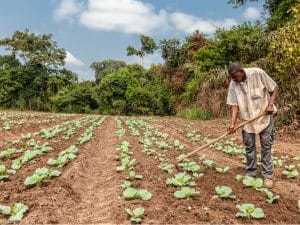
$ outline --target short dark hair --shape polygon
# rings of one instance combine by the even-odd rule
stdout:
[[[243,70],[243,68],[239,62],[235,62],[231,63],[228,67],[228,71],[229,75],[231,75],[235,74],[235,73]]]

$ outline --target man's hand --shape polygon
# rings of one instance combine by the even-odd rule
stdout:
[[[272,103],[271,105],[269,104],[265,110],[265,113],[268,114],[272,114],[274,111],[274,107]]]
[[[233,133],[235,133],[236,129],[234,128],[236,127],[235,124],[232,124],[228,127],[227,132],[228,130],[230,134]]]

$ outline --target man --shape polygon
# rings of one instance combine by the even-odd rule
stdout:
[[[245,125],[242,132],[243,142],[246,147],[246,175],[255,177],[257,172],[257,163],[255,137],[257,133],[260,137],[261,151],[261,156],[262,174],[264,178],[264,186],[271,189],[273,185],[272,177],[273,179],[273,163],[271,154],[271,150],[274,139],[274,134],[275,130],[274,128],[273,113],[275,110],[274,102],[278,92],[278,87],[274,80],[269,77],[266,72],[259,68],[243,68],[238,62],[229,64],[228,71],[232,79],[229,86],[227,100],[227,104],[231,106],[231,122],[228,131],[234,134],[236,125],[238,113],[239,113],[242,120],[249,120],[265,112],[267,114],[251,123]]]

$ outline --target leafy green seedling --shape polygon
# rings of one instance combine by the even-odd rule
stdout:
[[[179,163],[178,165],[183,168],[183,170],[190,172],[196,172],[200,171],[201,167],[195,162],[193,161],[191,162],[187,162]]]
[[[264,215],[263,209],[259,208],[256,208],[254,204],[244,204],[240,205],[236,205],[236,206],[240,211],[236,213],[236,217],[246,217],[250,219],[252,217],[257,219],[261,219],[265,218],[265,213]]]
[[[232,194],[232,189],[230,187],[226,186],[219,186],[215,187],[215,190],[218,195],[218,197],[223,198],[232,198],[232,199],[236,197],[236,196]]]
[[[120,186],[123,187],[125,189],[131,187],[132,187],[132,182],[127,180],[125,180],[123,184]]]
[[[245,176],[242,182],[244,182],[242,183],[248,187],[251,187],[255,189],[259,188],[263,186],[263,180],[260,178],[256,178],[249,176]]]
[[[20,203],[16,203],[12,206],[14,207],[4,206],[6,205],[0,205],[0,209],[2,214],[6,216],[10,216],[9,219],[11,221],[19,221],[23,218],[24,214],[28,209],[28,206],[24,204]]]
[[[174,165],[173,164],[161,163],[158,167],[162,169],[168,173],[171,174],[173,171]]]
[[[7,159],[12,158],[13,154],[15,154],[17,151],[17,149],[13,148],[11,149],[9,149],[5,151],[1,151],[0,154],[0,158]]]
[[[300,200],[297,200],[297,206],[299,210],[300,213]]]
[[[203,164],[207,167],[211,169],[213,169],[215,166],[215,162],[212,160],[207,159],[203,161]]]
[[[144,208],[140,207],[138,208],[137,208],[132,211],[128,208],[125,209],[126,213],[131,217],[130,220],[130,221],[138,223],[142,222],[142,217],[144,213]]]
[[[273,196],[275,195],[267,188],[257,188],[256,190],[261,192],[267,195],[268,199],[267,198],[267,202],[271,204],[277,202],[280,198],[280,196],[278,195]]]
[[[192,188],[186,187],[181,187],[181,190],[179,191],[175,191],[174,194],[175,197],[181,199],[189,199],[193,197],[195,195],[200,193],[196,191]]]
[[[133,170],[129,172],[129,176],[125,179],[129,180],[142,179],[143,176],[142,175],[138,175],[134,172],[136,171],[134,171]]]
[[[198,173],[194,172],[193,175],[195,178],[199,178],[203,176],[205,174],[201,173]]]
[[[223,174],[229,171],[230,167],[227,166],[223,168],[219,167],[216,167],[216,172]]]
[[[49,169],[44,167],[42,168],[37,168],[33,174],[32,176],[26,177],[24,184],[27,186],[40,185],[40,184],[43,180],[51,177],[55,177],[60,176],[61,172],[57,170]]]
[[[124,195],[125,199],[129,199],[129,200],[133,199],[137,199],[150,200],[152,197],[152,195],[148,190],[144,189],[137,189],[130,187],[128,187],[128,189],[127,187],[123,193],[123,197]]]
[[[286,176],[288,178],[295,178],[299,176],[299,173],[296,168],[295,165],[288,165],[290,166],[285,166],[285,170],[282,171],[282,174]]]
[[[129,158],[125,158],[121,160],[121,165],[116,168],[117,171],[125,171],[123,170],[129,171],[133,170],[134,165],[136,160],[135,159],[131,160]]]
[[[196,186],[195,182],[189,180],[193,179],[192,178],[192,177],[188,175],[184,172],[183,173],[179,173],[174,176],[175,177],[169,178],[167,179],[166,184],[169,185],[177,186],[181,187],[186,186]]]

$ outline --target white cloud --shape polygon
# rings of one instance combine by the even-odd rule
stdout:
[[[253,7],[249,7],[245,10],[244,15],[244,16],[247,20],[248,19],[252,20],[259,19],[260,15],[260,14],[257,8]]]
[[[78,66],[76,67],[84,66],[84,63],[71,54],[70,52],[66,51],[66,56],[65,61],[67,66]]]
[[[218,28],[224,27],[225,28],[229,28],[235,25],[237,25],[237,22],[233,19],[224,19],[224,21],[221,21],[207,20],[187,14],[183,13],[172,13],[170,16],[171,23],[173,23],[173,24],[176,28],[177,29],[186,33],[191,33],[196,30],[198,30],[206,34],[211,34]]]
[[[81,0],[63,0],[55,12],[55,18],[58,20],[63,20],[65,19],[72,22],[74,19],[78,19],[81,24],[86,27],[97,30],[115,31],[125,33],[152,34],[155,32],[178,31],[188,33],[198,30],[206,34],[211,34],[219,27],[229,28],[238,23],[233,19],[227,18],[222,21],[201,18],[180,12],[173,13],[169,13],[163,9],[158,12],[156,12],[153,6],[140,0],[87,0],[86,4]]]
[[[62,20],[66,19],[70,21],[72,20],[72,16],[73,16],[79,13],[81,7],[79,3],[74,0],[62,0],[59,6],[54,12],[54,18],[57,20]]]
[[[149,4],[136,0],[89,0],[88,9],[83,12],[80,17],[80,22],[84,25],[90,28],[102,30],[120,31],[126,33],[149,33],[154,30],[166,25],[167,18],[167,14],[163,9],[159,13],[155,13],[154,8]]]

